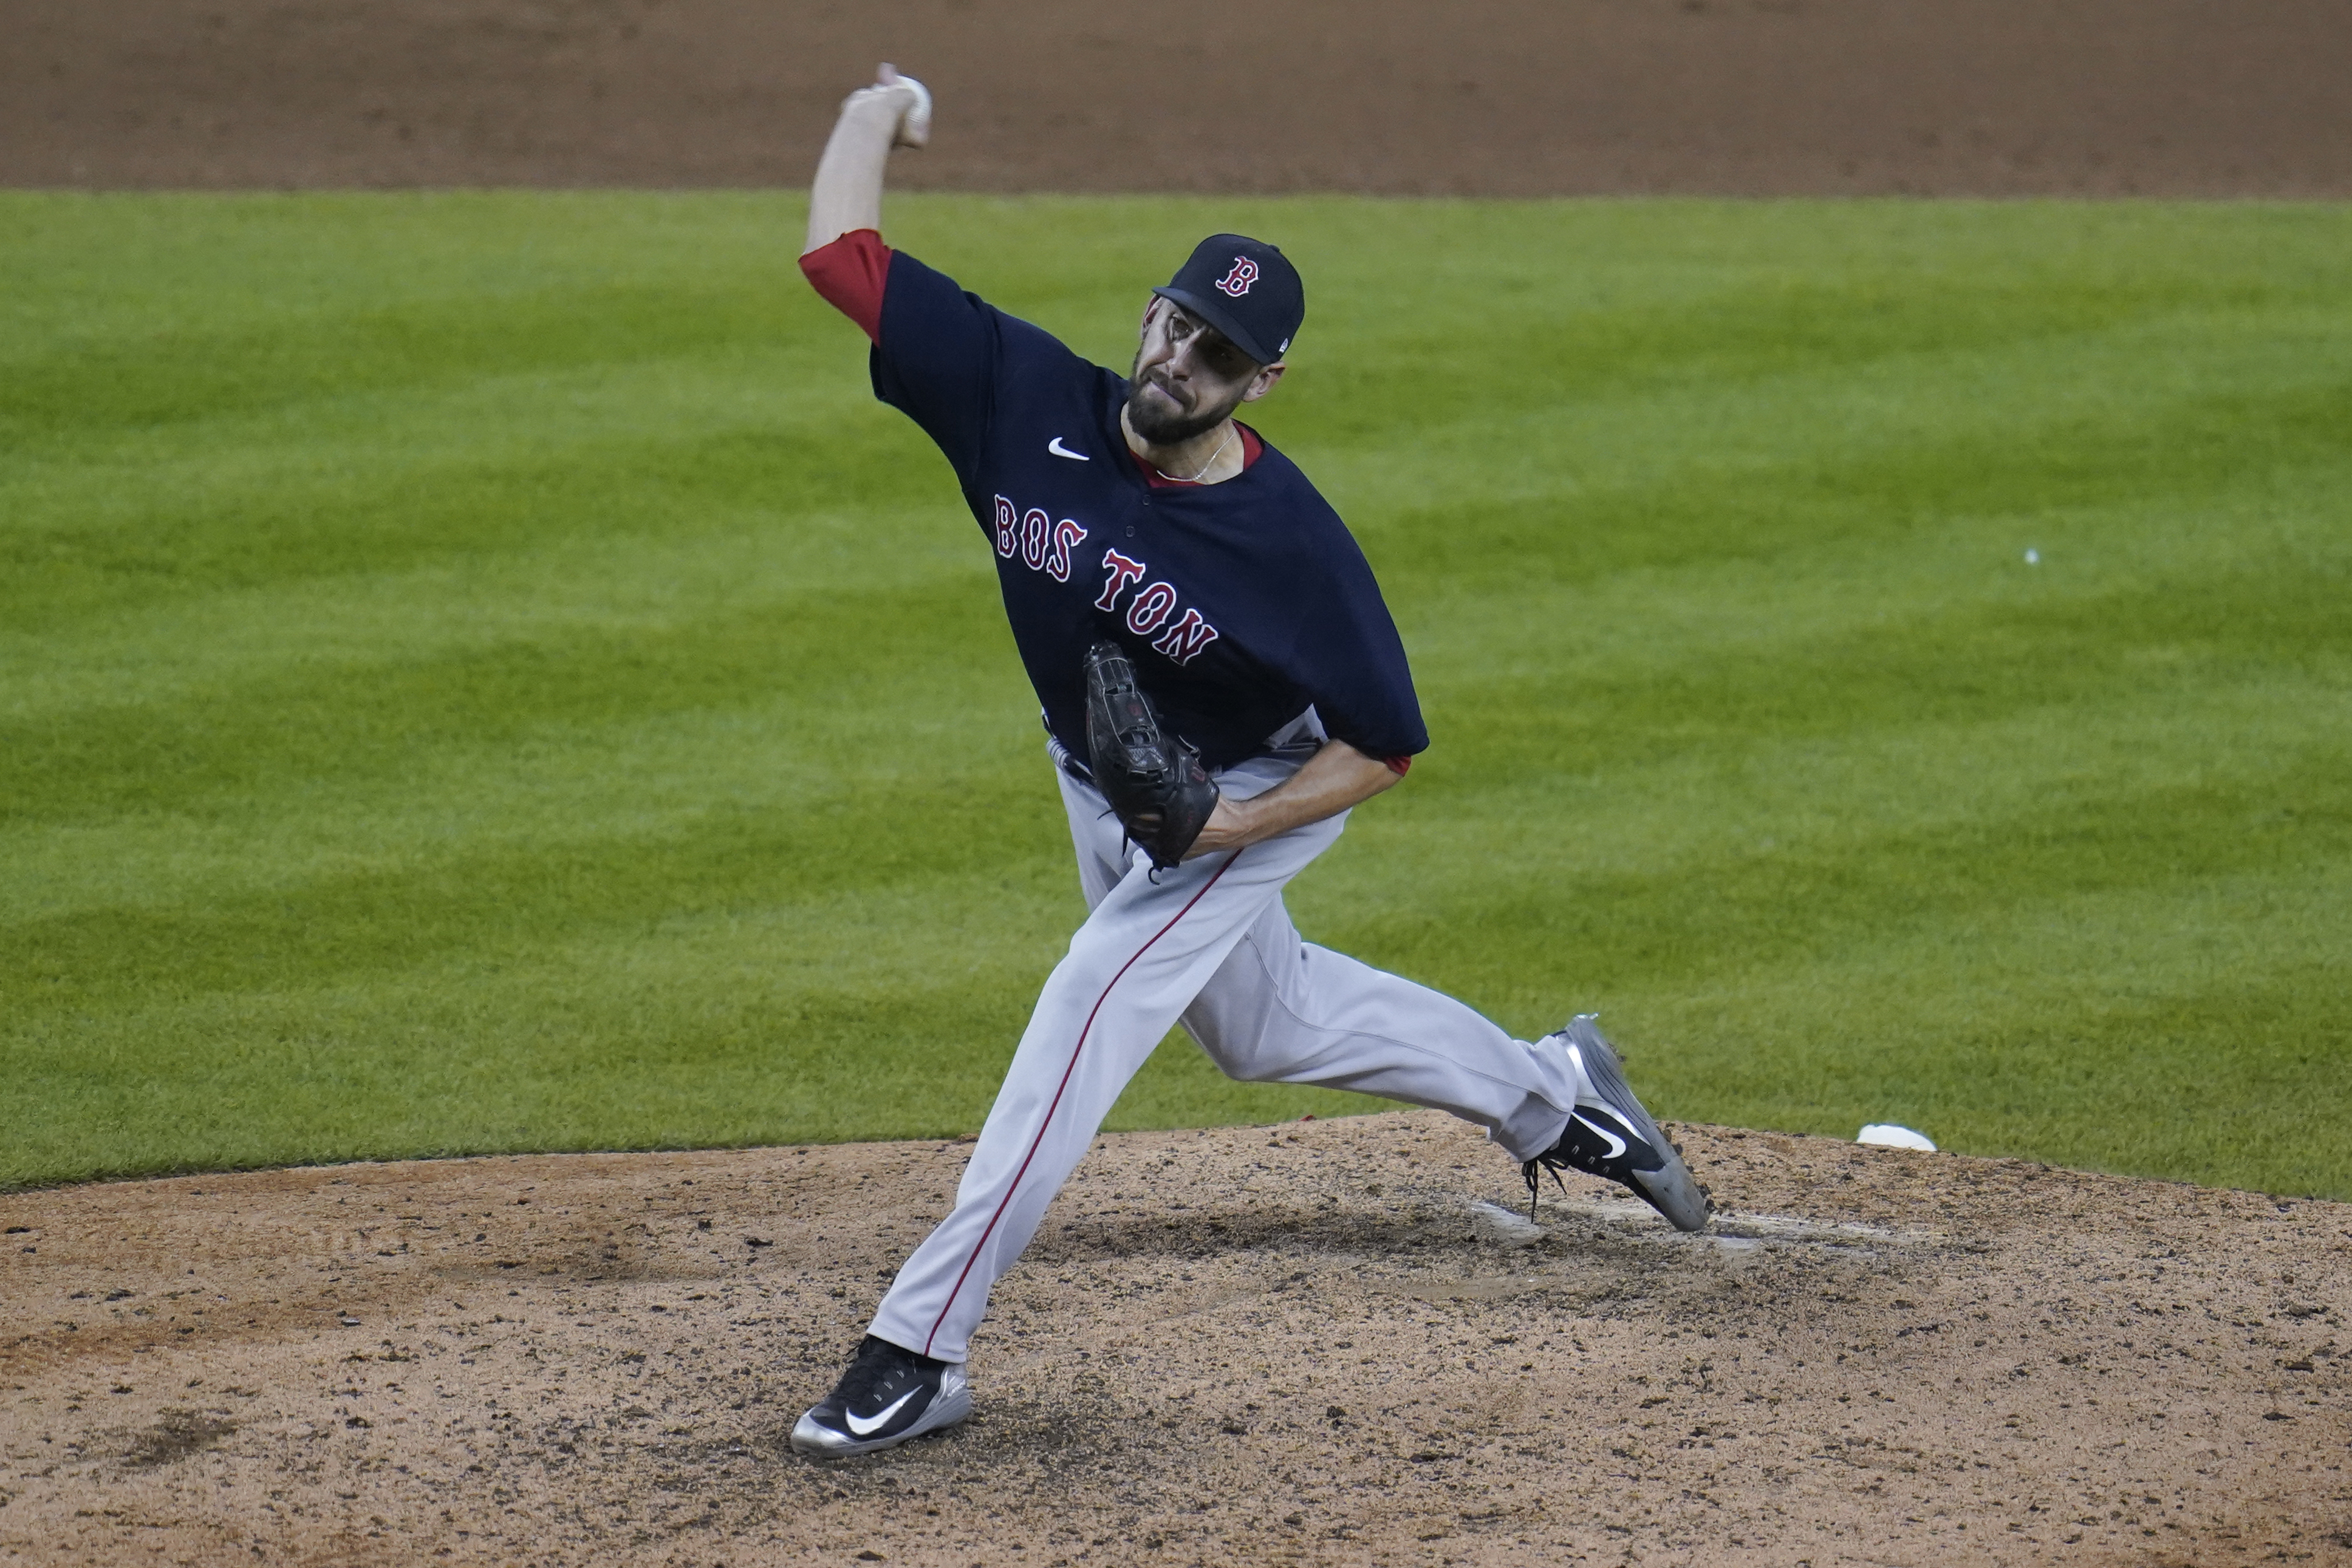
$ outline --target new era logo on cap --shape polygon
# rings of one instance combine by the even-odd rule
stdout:
[[[1169,285],[1153,291],[1208,321],[1259,365],[1275,363],[1286,352],[1305,316],[1303,283],[1297,270],[1277,247],[1243,235],[1224,234],[1203,239]]]

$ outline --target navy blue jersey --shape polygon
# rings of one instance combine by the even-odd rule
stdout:
[[[942,449],[995,556],[1010,625],[1052,734],[1076,757],[1086,756],[1082,659],[1087,646],[1106,637],[1120,643],[1168,726],[1192,743],[1213,769],[1250,758],[1311,706],[1327,733],[1375,758],[1410,758],[1428,742],[1401,641],[1367,562],[1339,517],[1292,462],[1269,446],[1237,476],[1213,486],[1154,487],[1129,455],[1118,418],[1128,391],[1122,375],[1085,361],[1044,330],[999,311],[902,252],[891,255],[871,371],[877,398],[908,414]]]

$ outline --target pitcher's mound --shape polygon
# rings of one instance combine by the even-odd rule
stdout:
[[[0,1395],[6,1402],[0,1552],[39,1563],[2214,1563],[2352,1558],[2352,1381],[2345,1368],[2352,1207],[2105,1178],[2034,1166],[1696,1126],[1679,1134],[1727,1213],[1715,1234],[1689,1239],[1597,1184],[1547,1199],[1536,1231],[1512,1220],[1517,1171],[1460,1124],[1418,1113],[1291,1126],[1104,1138],[1000,1293],[974,1354],[975,1419],[891,1454],[824,1466],[795,1456],[784,1434],[843,1364],[893,1267],[948,1203],[966,1147],[950,1144],[436,1162],[114,1185],[1,1198]]]

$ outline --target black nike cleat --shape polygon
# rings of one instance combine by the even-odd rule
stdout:
[[[1594,1014],[1580,1014],[1553,1037],[1579,1066],[1583,1088],[1559,1141],[1550,1149],[1522,1165],[1533,1217],[1541,1171],[1549,1170],[1557,1186],[1560,1168],[1572,1168],[1626,1186],[1685,1232],[1705,1229],[1712,1210],[1711,1201],[1630,1089],[1614,1050],[1597,1029]]]
[[[962,1365],[918,1354],[869,1334],[832,1394],[800,1417],[790,1437],[793,1446],[803,1452],[827,1458],[856,1455],[890,1448],[918,1436],[963,1421],[971,1413],[969,1388]]]

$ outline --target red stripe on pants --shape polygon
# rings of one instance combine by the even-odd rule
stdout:
[[[928,1355],[936,1334],[1034,1157],[1078,1062],[1096,1017],[1120,978],[1206,894],[1240,857],[1237,850],[1192,898],[1120,967],[1093,1005],[1040,1127],[1004,1195],[965,1263],[925,1339],[923,1354]]]

